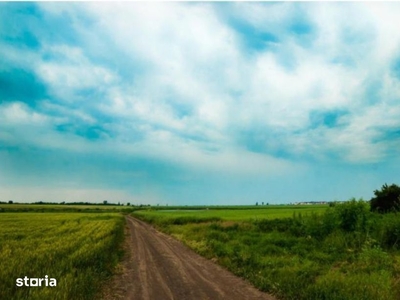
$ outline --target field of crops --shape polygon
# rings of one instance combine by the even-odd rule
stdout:
[[[212,207],[208,208],[186,209],[181,207],[180,209],[163,209],[151,208],[144,210],[140,210],[135,213],[146,217],[146,219],[151,219],[155,222],[165,223],[168,222],[191,222],[220,220],[229,221],[239,221],[254,220],[271,219],[292,217],[295,214],[305,216],[313,214],[320,214],[324,212],[329,205],[295,205],[291,206],[287,205],[269,205],[271,206],[225,207],[219,207],[216,209]]]
[[[91,299],[96,295],[100,286],[110,273],[121,255],[120,246],[123,239],[123,228],[124,220],[122,215],[113,213],[0,213],[0,299]],[[50,278],[55,278],[57,282],[57,287],[16,287],[16,278],[45,278],[45,274]]]
[[[270,207],[242,210],[168,211],[136,211],[133,215],[156,226],[161,230],[182,241],[198,253],[217,262],[237,275],[247,279],[261,290],[274,294],[280,299],[330,299],[377,300],[400,299],[400,219],[398,214],[392,213],[384,215],[370,212],[369,203],[353,200],[346,203],[338,204],[333,207],[323,206]]]
[[[105,210],[114,211],[123,211],[132,210],[133,208],[128,206],[108,205],[84,205],[50,204],[30,204],[18,203],[8,204],[0,203],[0,212],[62,212],[96,212]]]

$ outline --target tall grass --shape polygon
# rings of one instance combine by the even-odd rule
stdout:
[[[0,220],[0,259],[1,263],[0,274],[0,299],[92,299],[97,292],[102,282],[111,272],[119,257],[119,246],[123,238],[123,217],[118,214],[50,213],[2,213]],[[46,275],[57,280],[57,287],[16,287],[16,278],[44,278]]]

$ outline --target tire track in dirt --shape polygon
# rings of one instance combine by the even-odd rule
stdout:
[[[122,265],[122,272],[113,279],[112,285],[106,293],[105,299],[163,300],[172,299],[180,300],[227,299],[232,300],[257,299],[274,300],[274,297],[258,290],[245,281],[212,262],[200,256],[178,241],[171,237],[156,230],[148,224],[137,219],[126,216],[128,234],[125,246],[126,255]]]

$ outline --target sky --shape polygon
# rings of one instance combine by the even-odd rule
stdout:
[[[0,201],[29,202],[37,201],[98,202],[102,201],[157,205],[245,205],[259,203],[281,204],[293,202],[347,200],[353,197],[369,200],[384,183],[400,183],[400,32],[398,24],[400,17],[400,3],[356,2],[123,2],[116,3],[75,2],[0,2]]]

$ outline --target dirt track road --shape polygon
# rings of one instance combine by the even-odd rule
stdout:
[[[266,299],[271,300],[276,298],[259,291],[243,280],[235,276],[219,266],[195,253],[187,247],[171,237],[162,233],[145,223],[131,217],[127,217],[127,223],[129,231],[127,248],[128,254],[123,263],[123,272],[114,279],[112,289],[108,291],[106,299],[162,300],[167,299],[187,300],[218,299],[240,300],[247,299]]]

